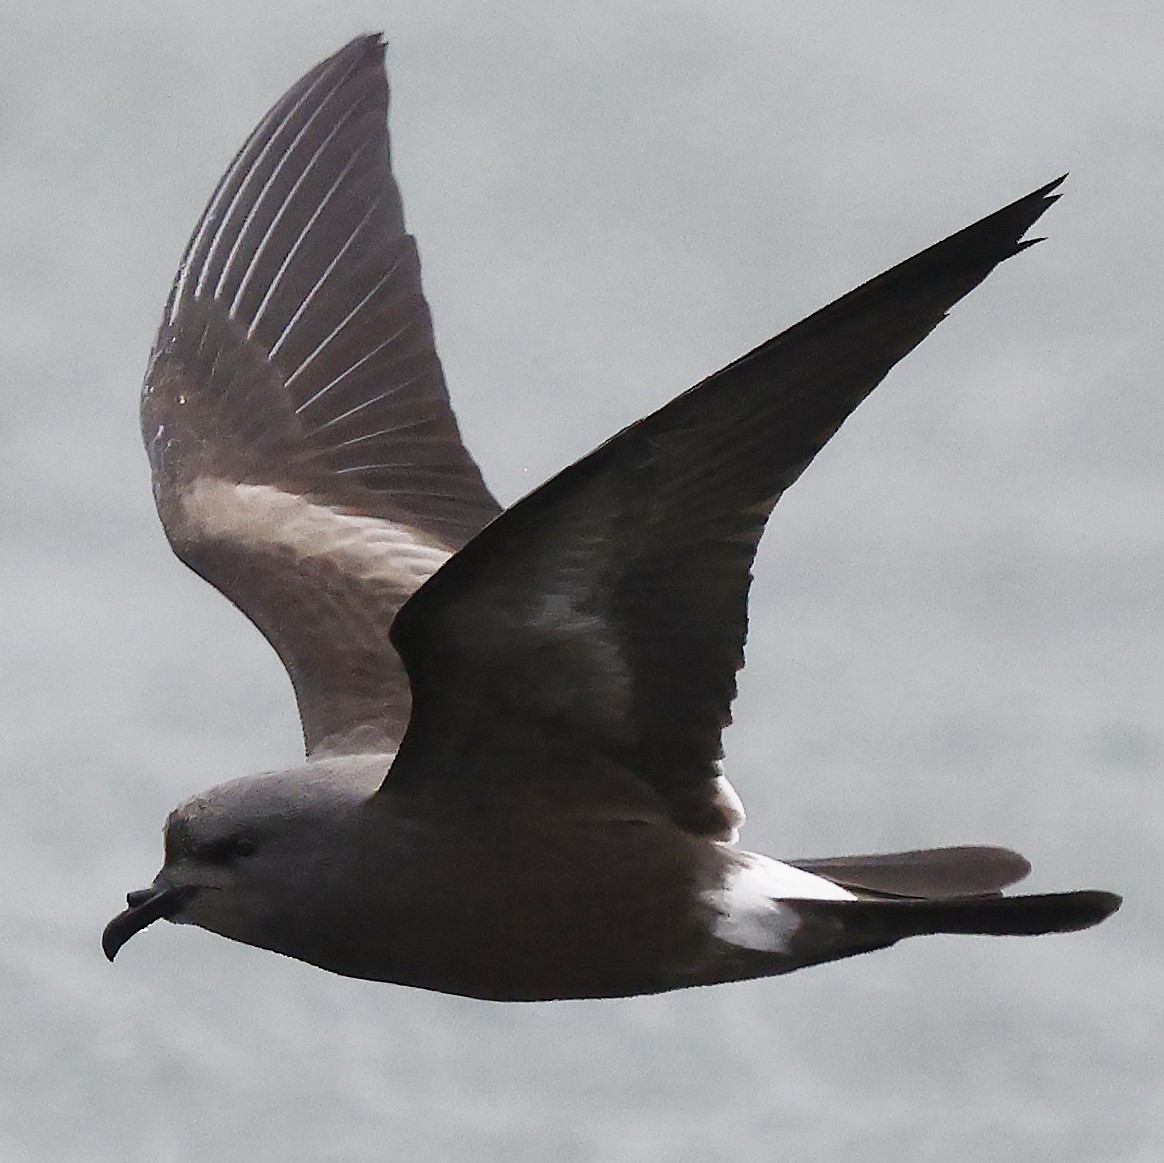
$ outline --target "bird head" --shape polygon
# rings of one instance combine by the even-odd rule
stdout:
[[[329,873],[350,849],[359,814],[375,784],[362,779],[338,779],[325,765],[312,765],[292,771],[246,777],[217,786],[191,799],[171,812],[165,825],[164,864],[150,887],[127,893],[127,908],[111,920],[103,932],[102,947],[111,962],[128,939],[158,919],[198,926],[248,944],[279,949],[288,918],[307,897],[324,892]],[[382,777],[384,769],[381,764],[373,774]]]

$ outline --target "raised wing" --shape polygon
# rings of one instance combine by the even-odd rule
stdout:
[[[308,752],[395,749],[409,718],[408,682],[387,634],[396,611],[417,586],[500,511],[460,439],[435,348],[414,239],[405,232],[400,195],[391,172],[387,128],[388,87],[379,37],[356,39],[303,77],[267,114],[224,174],[186,248],[152,353],[142,398],[142,424],[160,517],[177,556],[242,608],[274,646],[292,677]]]
[[[435,767],[431,757],[443,751],[442,778],[461,770],[455,750],[512,740],[512,763],[498,762],[498,770],[527,770],[524,757],[534,746],[568,756],[597,751],[634,773],[661,794],[677,822],[696,833],[727,836],[736,820],[717,780],[722,728],[729,722],[746,633],[746,603],[756,546],[774,504],[861,401],[996,264],[1030,244],[1019,239],[1052,201],[1055,182],[916,255],[759,347],[615,437],[513,506],[430,579],[401,610],[391,632],[413,685],[413,719],[396,766],[401,774]]]

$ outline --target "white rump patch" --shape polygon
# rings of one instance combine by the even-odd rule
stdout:
[[[181,496],[185,517],[204,538],[230,541],[258,552],[288,551],[298,559],[327,558],[342,572],[357,579],[389,583],[410,594],[451,556],[450,551],[415,528],[364,515],[347,513],[268,485],[243,484],[201,476]]]
[[[722,886],[705,895],[718,914],[712,925],[712,933],[721,940],[745,948],[776,952],[788,951],[788,943],[801,923],[794,910],[784,905],[783,901],[802,899],[819,900],[856,900],[855,894],[824,878],[759,854],[739,852],[739,863],[731,868]]]

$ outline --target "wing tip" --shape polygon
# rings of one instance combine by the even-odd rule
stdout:
[[[330,56],[321,61],[317,68],[323,71],[348,68],[357,73],[366,67],[386,74],[385,54],[389,44],[383,31],[375,31],[361,34],[353,38]]]
[[[1015,254],[1045,240],[1044,236],[1024,240],[1022,236],[1063,194],[1054,192],[1066,181],[1068,174],[1064,173],[1056,178],[967,228],[971,230],[995,224],[1008,233],[1013,232],[1013,248],[1009,255]]]
[[[950,307],[986,278],[994,268],[1006,260],[1044,240],[1042,237],[1026,239],[1022,236],[1062,195],[1055,192],[1069,176],[1066,172],[1060,176],[922,250],[856,289],[855,294],[901,277],[908,272],[914,279],[927,270],[929,279],[943,272],[962,284],[957,294],[952,295],[942,317],[948,314]]]
[[[371,31],[359,35],[353,38],[333,55],[337,57],[345,55],[375,57],[382,56],[389,43],[383,31]]]

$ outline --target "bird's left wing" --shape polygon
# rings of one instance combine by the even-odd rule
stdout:
[[[1054,182],[907,260],[809,317],[627,429],[510,508],[439,571],[402,607],[391,632],[412,681],[414,714],[397,763],[384,788],[411,770],[450,781],[460,770],[499,779],[530,769],[529,754],[547,756],[542,770],[569,770],[580,755],[600,753],[656,790],[677,823],[696,833],[726,836],[738,820],[738,802],[726,795],[716,764],[743,654],[751,563],[771,508],[846,418],[893,366],[934,328],[951,306],[1007,257],[1023,249],[1022,235],[1053,200]],[[483,749],[511,749],[487,767]]]
[[[387,636],[392,617],[417,586],[500,511],[463,445],[451,410],[422,289],[415,240],[405,231],[400,194],[391,173],[387,129],[388,88],[379,36],[358,38],[304,76],[268,113],[226,171],[192,236],[179,268],[152,355],[142,398],[142,429],[151,462],[156,503],[177,556],[242,608],[274,646],[293,680],[308,751],[395,750],[409,717],[407,678]]]

